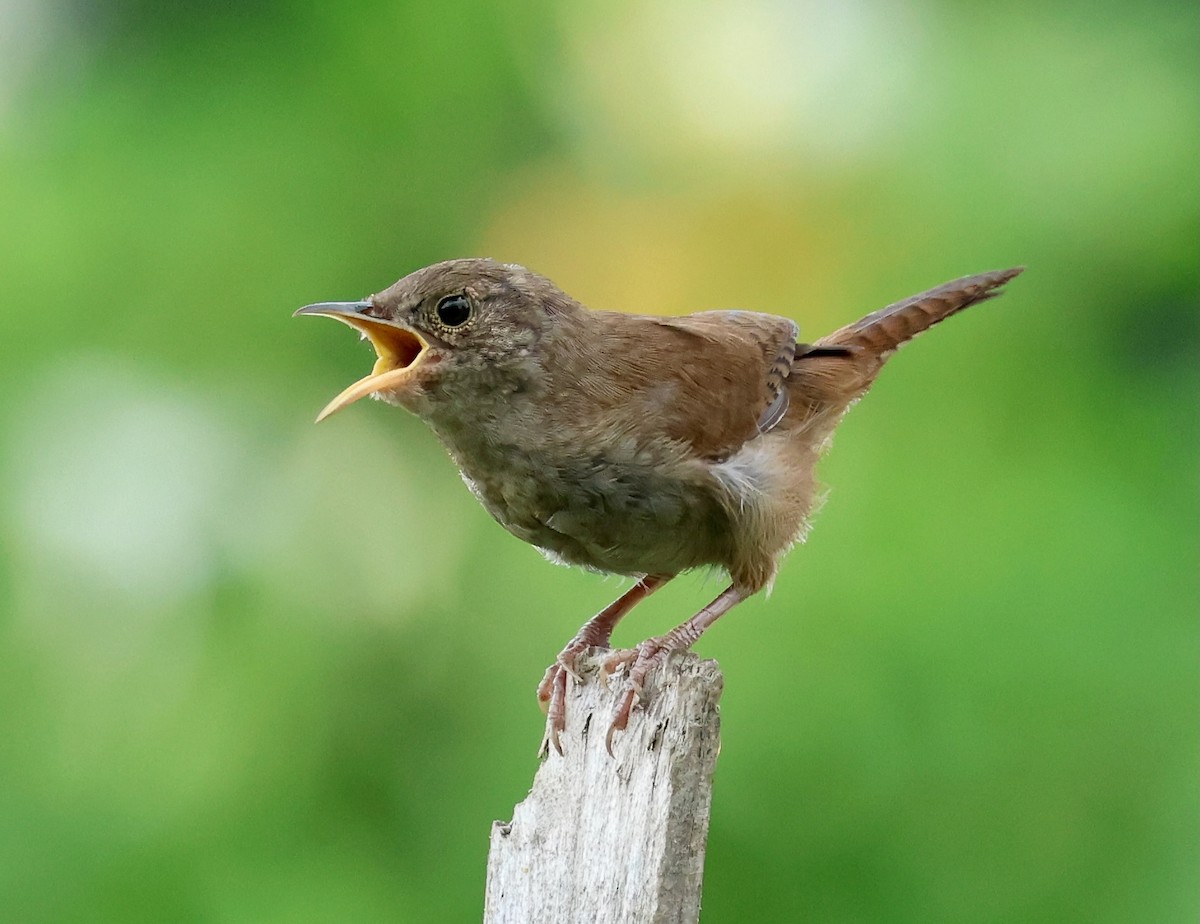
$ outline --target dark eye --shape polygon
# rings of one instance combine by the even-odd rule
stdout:
[[[472,311],[472,306],[469,300],[462,294],[457,294],[444,297],[438,303],[436,307],[436,313],[439,320],[448,327],[457,327],[462,325],[470,318]]]

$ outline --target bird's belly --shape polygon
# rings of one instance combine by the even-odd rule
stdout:
[[[718,499],[711,476],[698,465],[681,460],[643,459],[617,460],[604,455],[584,456],[513,450],[494,454],[488,465],[460,465],[465,481],[492,516],[514,535],[536,546],[555,561],[623,574],[657,573],[672,574],[701,565],[726,563],[731,538],[727,513]]]

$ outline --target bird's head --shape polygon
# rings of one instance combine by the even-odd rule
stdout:
[[[429,395],[501,383],[535,361],[535,346],[554,317],[576,305],[547,279],[518,266],[487,259],[458,259],[435,264],[408,275],[385,290],[362,301],[317,303],[300,308],[294,314],[332,317],[354,328],[374,346],[377,357],[371,373],[345,389],[322,409],[318,421],[368,395],[420,412]]]

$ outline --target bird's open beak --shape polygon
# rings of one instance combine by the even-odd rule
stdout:
[[[298,309],[293,316],[306,315],[319,315],[336,319],[359,331],[372,344],[378,357],[370,374],[351,385],[329,402],[316,418],[318,422],[363,397],[400,383],[420,361],[428,349],[428,343],[417,333],[394,323],[365,315],[361,312],[372,306],[370,302],[336,302],[312,304]]]

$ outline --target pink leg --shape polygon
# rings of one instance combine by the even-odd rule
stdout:
[[[611,757],[613,733],[626,728],[632,708],[641,699],[646,675],[672,652],[687,649],[718,619],[750,594],[745,590],[732,584],[700,611],[664,636],[648,639],[633,649],[614,653],[604,664],[603,671],[606,676],[623,665],[627,666],[629,690],[616,712],[606,737],[606,747]]]
[[[561,756],[562,752],[560,736],[565,727],[565,703],[568,675],[579,682],[580,678],[577,668],[579,657],[589,649],[595,647],[607,648],[616,624],[637,604],[671,579],[672,575],[647,575],[638,580],[629,590],[582,626],[548,669],[537,691],[538,700],[547,715],[546,731],[538,754],[547,754],[551,745]]]

